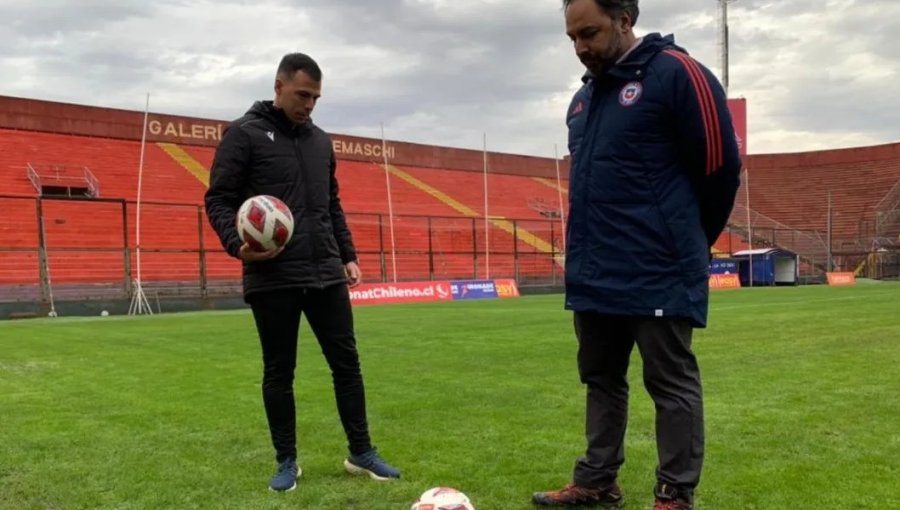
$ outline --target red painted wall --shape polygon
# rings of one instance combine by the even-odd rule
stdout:
[[[895,160],[900,159],[900,142],[882,145],[856,148],[849,148],[798,153],[786,153],[751,155],[745,163],[751,170],[765,168],[779,168],[786,169],[798,167],[812,167],[839,164],[846,164],[873,161]]]
[[[87,106],[5,96],[0,96],[0,127],[5,128],[133,140],[141,140],[143,112]],[[745,166],[751,168],[783,168],[900,159],[900,143],[878,146],[799,153],[750,155],[744,157]],[[483,155],[481,151],[388,141],[388,159],[391,164],[482,172],[483,168]],[[148,120],[148,140],[152,142],[171,142],[185,145],[216,146],[227,121],[150,113]],[[554,159],[488,152],[488,172],[497,173],[556,178]],[[383,163],[381,140],[333,134],[334,147],[339,159]],[[562,176],[568,175],[569,159],[565,157],[559,161]]]
[[[0,96],[0,127],[15,129],[131,140],[141,140],[144,112],[87,106],[4,96]],[[388,160],[390,164],[483,172],[483,153],[479,151],[388,141],[387,146]],[[150,113],[148,117],[148,142],[171,142],[185,145],[216,146],[228,122],[216,120]],[[556,178],[554,159],[488,152],[488,172]],[[338,159],[383,163],[382,140],[331,134]],[[561,170],[567,176],[568,162],[563,160],[560,164]]]

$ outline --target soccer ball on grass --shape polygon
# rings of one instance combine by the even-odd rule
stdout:
[[[463,493],[454,488],[446,487],[437,487],[427,490],[422,494],[417,502],[412,505],[411,510],[475,510],[468,497]]]

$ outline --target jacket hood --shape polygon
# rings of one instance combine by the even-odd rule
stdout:
[[[676,44],[673,34],[663,36],[658,33],[652,33],[644,36],[639,46],[630,53],[623,62],[619,63],[616,67],[623,66],[644,66],[657,54],[665,49],[671,49],[685,53],[688,52]]]
[[[282,109],[275,107],[273,100],[260,100],[255,102],[246,113],[246,115],[261,117],[271,122],[281,130],[287,133],[310,129],[312,124],[312,120],[302,125],[297,125],[286,115]]]
[[[646,66],[653,57],[660,52],[667,49],[672,49],[687,54],[686,50],[675,43],[675,39],[673,34],[663,36],[658,33],[651,33],[643,36],[640,44],[628,55],[624,61],[611,68],[609,72],[616,75],[616,71],[620,69]],[[581,76],[581,80],[584,84],[595,78],[594,73],[588,70]]]

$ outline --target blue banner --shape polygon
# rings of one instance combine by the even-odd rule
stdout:
[[[468,281],[451,281],[451,291],[454,300],[483,299],[491,299],[498,298],[497,289],[494,280],[472,280]]]
[[[733,259],[713,259],[710,266],[710,274],[738,274],[738,261]]]

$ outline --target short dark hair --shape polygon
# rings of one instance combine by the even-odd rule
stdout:
[[[609,15],[614,18],[620,17],[623,13],[628,14],[632,27],[636,24],[639,14],[639,0],[594,0],[598,6],[602,9]],[[567,8],[574,0],[563,0],[563,9]]]
[[[319,83],[322,79],[322,71],[316,62],[309,56],[303,53],[296,52],[287,54],[282,58],[277,71],[278,75],[283,75],[292,78],[297,71],[302,71],[315,81]]]

